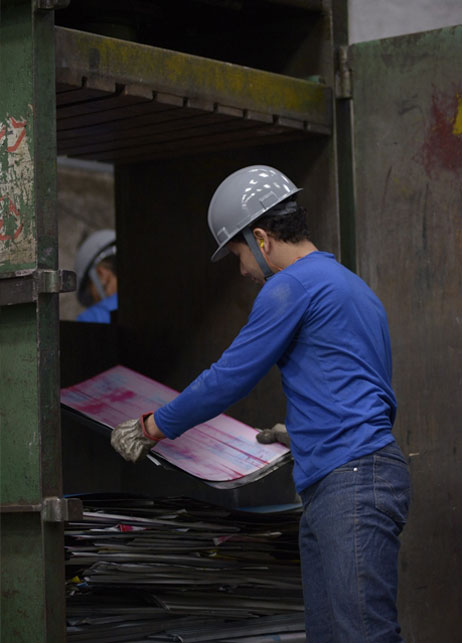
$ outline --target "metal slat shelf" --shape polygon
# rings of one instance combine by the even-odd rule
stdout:
[[[123,163],[185,155],[237,147],[294,140],[316,134],[328,135],[331,131],[331,89],[322,84],[172,51],[60,27],[56,27],[56,69],[58,153],[78,158]]]

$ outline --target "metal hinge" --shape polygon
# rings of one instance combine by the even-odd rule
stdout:
[[[32,302],[37,301],[40,294],[53,294],[76,291],[76,276],[74,272],[67,270],[58,270],[38,269],[36,270],[26,270],[9,273],[0,273],[0,306]]]
[[[48,497],[43,499],[43,502],[35,504],[4,504],[0,506],[0,513],[41,513],[42,520],[45,522],[54,522],[79,521],[83,519],[83,508],[81,498],[70,498]]]
[[[83,519],[83,512],[82,501],[78,498],[71,498],[49,497],[44,499],[41,510],[42,520],[45,522],[56,522],[77,521]]]
[[[352,99],[352,72],[349,57],[349,46],[340,46],[337,51],[337,64],[335,94],[336,92],[336,98],[341,99]]]

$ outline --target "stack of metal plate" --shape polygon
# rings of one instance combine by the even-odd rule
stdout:
[[[84,522],[68,523],[66,530],[67,599],[68,642],[91,641],[114,643],[120,641],[146,641],[196,643],[203,641],[221,641],[225,643],[262,643],[276,640],[296,643],[305,641],[301,583],[297,538],[300,509],[298,505],[235,511],[184,498],[150,499],[111,497],[84,497]]]

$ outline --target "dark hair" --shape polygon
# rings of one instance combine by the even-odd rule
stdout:
[[[285,214],[278,214],[278,207],[272,209],[252,223],[250,227],[253,230],[258,227],[263,229],[276,240],[288,243],[298,243],[306,240],[310,240],[310,234],[307,223],[307,213],[305,208],[297,205],[293,212]],[[241,231],[231,241],[244,242],[245,240]]]
[[[116,255],[114,254],[106,257],[101,260],[98,264],[103,266],[108,269],[112,271],[114,275],[117,275],[117,268]]]

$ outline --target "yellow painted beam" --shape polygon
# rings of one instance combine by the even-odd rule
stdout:
[[[318,83],[192,55],[60,27],[56,27],[56,70],[58,82],[68,82],[71,77],[76,83],[83,78],[121,84],[143,84],[153,91],[170,93],[185,98],[210,101],[226,106],[255,111],[266,114],[305,121],[313,131],[329,132],[332,121],[332,93],[330,88]]]

